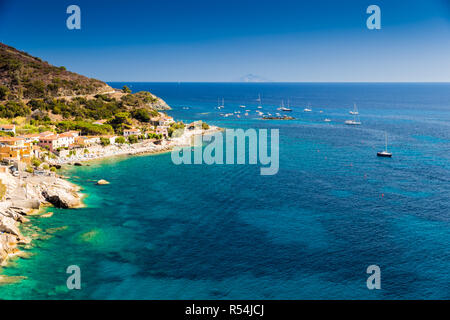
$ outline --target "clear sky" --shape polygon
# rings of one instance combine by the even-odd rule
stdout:
[[[326,82],[357,81],[391,81],[450,82],[450,0],[295,0],[87,0],[49,0],[31,1],[0,0],[0,41],[41,58],[53,64],[66,66],[70,70],[106,81],[237,81],[245,74],[254,74],[273,81]],[[66,9],[71,3],[81,7],[81,30],[68,30],[66,26]],[[366,7],[376,3],[381,9],[381,30],[368,30],[366,26]]]

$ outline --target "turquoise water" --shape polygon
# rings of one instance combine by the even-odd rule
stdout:
[[[48,209],[55,214],[50,218],[34,218],[32,223],[46,239],[35,240],[27,258],[15,260],[11,266],[3,269],[3,274],[26,276],[21,282],[0,287],[0,298],[89,299],[450,299],[450,123],[450,84],[187,84],[127,83],[134,91],[149,90],[165,99],[173,108],[170,114],[185,121],[200,119],[228,128],[280,128],[280,170],[276,176],[260,176],[259,165],[173,165],[169,154],[112,159],[94,162],[90,166],[68,169],[73,181],[84,188],[86,208],[67,210]],[[262,96],[264,110],[275,113],[281,99],[290,99],[295,121],[262,121],[251,117],[238,119],[220,117],[216,107],[218,97],[225,97],[225,112],[234,112],[242,103],[254,111],[258,92]],[[366,289],[366,267],[372,264],[380,265],[382,290]],[[69,291],[66,287],[68,265],[80,265],[82,289]],[[353,103],[357,101],[363,126],[349,128],[343,124]],[[376,158],[376,152],[383,149],[385,130],[389,136],[389,148],[394,154],[392,159]],[[111,185],[98,186],[93,182],[99,179],[109,180]],[[310,114],[301,111],[309,102],[313,110]],[[333,119],[331,123],[322,122],[325,117]]]

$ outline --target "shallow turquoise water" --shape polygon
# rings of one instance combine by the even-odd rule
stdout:
[[[133,90],[149,90],[162,97],[175,108],[170,113],[178,119],[191,120],[203,118],[211,123],[230,128],[280,128],[280,171],[274,176],[259,176],[259,165],[173,165],[169,154],[111,159],[92,163],[89,167],[69,168],[72,180],[84,188],[86,208],[71,210],[49,209],[55,214],[50,218],[33,218],[33,225],[50,232],[51,239],[33,241],[30,258],[15,261],[15,265],[4,269],[4,274],[26,276],[21,282],[0,287],[0,298],[125,299],[303,299],[351,298],[382,299],[416,298],[435,299],[450,299],[450,183],[450,85],[434,84],[415,85],[349,84],[135,84],[129,84]],[[225,96],[226,112],[233,112],[242,103],[254,110],[258,93],[262,94],[264,109],[274,112],[280,100],[289,98],[297,120],[268,122],[255,119],[223,119],[214,108],[218,97]],[[372,292],[366,288],[366,267],[372,264],[380,265],[382,273],[382,290]],[[83,289],[70,291],[66,287],[66,267],[74,264],[81,267]],[[358,103],[363,125],[355,128],[342,125],[354,100]],[[393,159],[378,159],[375,153],[384,147],[384,131],[388,132]],[[107,179],[111,185],[95,186],[94,180]],[[309,101],[313,109],[312,113],[301,112]],[[325,117],[331,118],[333,123],[323,123]]]

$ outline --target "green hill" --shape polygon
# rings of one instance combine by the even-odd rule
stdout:
[[[0,43],[0,118],[12,119],[18,117],[24,117],[35,124],[41,125],[45,124],[57,126],[61,121],[83,121],[88,123],[96,120],[105,119],[120,131],[117,125],[117,119],[128,118],[124,125],[136,123],[148,123],[151,117],[158,115],[158,110],[166,110],[171,109],[163,100],[146,91],[131,93],[128,88],[120,89],[114,89],[102,81],[90,78],[68,71],[63,67],[57,67],[12,47]]]
[[[0,100],[6,100],[42,98],[65,96],[93,94],[110,91],[113,89],[102,81],[90,78],[68,71],[63,67],[57,67],[21,51],[7,45],[0,43]]]

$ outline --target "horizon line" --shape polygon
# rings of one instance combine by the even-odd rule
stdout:
[[[125,81],[127,80],[118,81],[100,80],[106,83],[226,83],[249,84],[270,84],[281,83],[304,84],[384,84],[388,83],[393,84],[399,83],[397,84],[450,84],[450,81],[421,81],[423,82],[415,81],[274,81],[256,82],[234,81]]]

